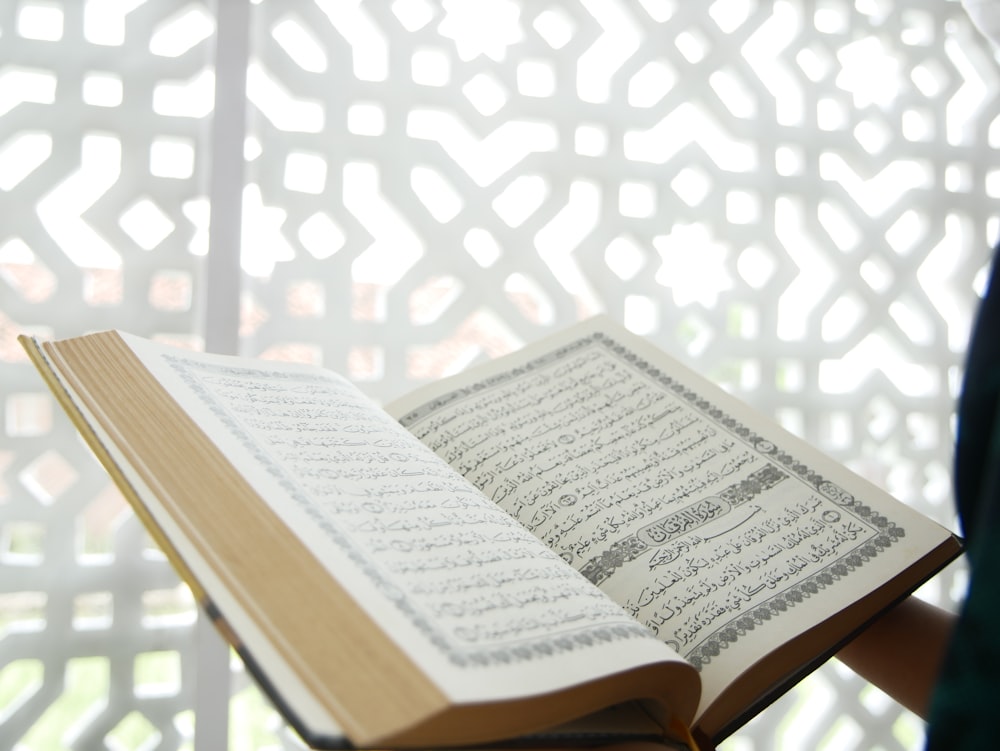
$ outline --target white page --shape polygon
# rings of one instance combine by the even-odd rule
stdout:
[[[167,348],[128,336],[127,343],[257,491],[331,573],[440,686],[447,695],[464,703],[520,696],[526,686],[541,694],[608,671],[623,670],[647,661],[678,659],[643,628],[464,480],[340,376],[298,365],[221,358]]]
[[[796,439],[645,342],[614,326],[611,336],[601,334],[598,319],[462,376],[431,386],[388,406],[388,411],[465,476],[702,671],[703,708],[749,665],[791,636],[837,612],[872,587],[899,572],[946,533]]]

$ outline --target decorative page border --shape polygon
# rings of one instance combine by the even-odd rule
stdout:
[[[347,536],[329,516],[320,513],[307,494],[277,460],[246,432],[239,420],[206,389],[194,371],[223,375],[260,377],[260,372],[251,368],[208,363],[173,355],[163,355],[164,359],[196,396],[267,473],[387,600],[393,603],[410,624],[441,652],[456,667],[469,668],[511,664],[549,657],[626,639],[651,638],[651,633],[640,623],[622,623],[601,628],[566,628],[555,634],[483,648],[458,644],[424,615],[421,608]],[[269,373],[267,378],[306,383],[329,383],[340,378],[329,373]]]
[[[713,519],[711,505],[717,500],[733,505],[741,505],[786,479],[803,483],[876,531],[876,537],[862,541],[816,573],[775,594],[764,602],[722,624],[684,655],[699,671],[721,653],[759,626],[780,616],[877,558],[881,553],[906,536],[905,529],[860,502],[843,488],[824,477],[790,453],[754,432],[698,393],[688,388],[607,334],[596,332],[575,340],[557,350],[517,367],[442,396],[406,414],[400,421],[405,427],[414,425],[441,408],[488,389],[506,384],[590,347],[601,347],[619,360],[672,392],[720,429],[768,460],[766,466],[749,477],[726,488],[723,492],[691,504],[671,516],[688,515],[682,522],[686,533]],[[580,571],[597,585],[616,568],[649,550],[649,544],[634,535],[613,545],[603,554],[588,561]]]

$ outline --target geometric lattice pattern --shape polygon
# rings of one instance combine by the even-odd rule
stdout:
[[[545,0],[266,0],[250,2],[24,0],[0,5],[0,606],[0,737],[26,748],[190,748],[196,725],[226,724],[196,691],[202,664],[194,604],[52,402],[14,341],[21,331],[59,337],[115,327],[201,349],[211,339],[213,300],[232,299],[235,347],[250,355],[317,362],[344,373],[381,401],[594,313],[605,312],[664,347],[902,499],[950,525],[952,412],[971,315],[996,227],[993,211],[1000,180],[989,156],[999,141],[997,60],[956,3],[939,0]],[[724,749],[920,747],[920,722],[833,662],[724,744]],[[233,749],[294,745],[235,664],[228,733]],[[247,123],[219,136],[216,100],[233,68],[245,72]],[[219,15],[238,7],[249,18],[246,47],[220,44]],[[927,598],[952,605],[963,591],[959,567],[927,587]],[[217,158],[219,143],[242,144],[243,170],[221,172]],[[243,241],[235,250],[208,242],[227,221]],[[232,276],[208,274],[209,262],[234,251]],[[225,196],[241,196],[242,216],[211,210]]]

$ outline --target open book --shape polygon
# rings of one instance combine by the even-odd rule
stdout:
[[[312,367],[193,353],[112,331],[47,343],[21,338],[31,358],[142,520],[294,727],[313,746],[395,747],[464,746],[490,742],[581,743],[627,737],[688,739],[688,729],[716,742],[833,653],[846,639],[957,556],[961,546],[952,534],[838,465],[646,342],[601,317],[417,392],[382,410],[335,373]]]

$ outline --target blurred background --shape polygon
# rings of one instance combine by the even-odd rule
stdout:
[[[5,0],[0,3],[0,739],[15,749],[286,749],[300,746],[224,647],[53,401],[16,342],[18,333],[59,338],[112,327],[198,349],[317,363],[346,374],[379,402],[601,311],[625,323],[904,501],[953,527],[950,472],[953,412],[969,326],[995,235],[1000,173],[992,155],[1000,136],[997,59],[955,0],[262,0]],[[917,749],[923,741],[922,722],[832,661],[722,745],[722,749]],[[953,607],[964,588],[959,564],[921,590],[921,597]]]

